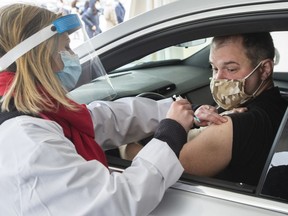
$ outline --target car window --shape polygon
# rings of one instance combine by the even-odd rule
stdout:
[[[185,43],[179,44],[162,49],[152,53],[142,58],[123,66],[118,69],[126,69],[137,66],[147,63],[176,59],[181,60],[185,59],[191,56],[211,43],[212,37],[209,38],[201,39],[193,41],[189,41]],[[273,38],[275,49],[276,47],[275,58],[275,63],[274,72],[288,72],[288,53],[287,49],[288,45],[288,32],[284,31],[282,32],[272,32],[271,34]]]
[[[120,68],[121,69],[126,69],[137,66],[142,65],[146,63],[150,63],[169,60],[173,60],[177,59],[178,60],[182,60],[187,58],[198,52],[200,50],[207,46],[211,43],[212,38],[203,38],[205,39],[201,39],[192,41],[188,41],[184,43],[179,44],[168,47],[150,54],[138,60],[132,62]]]
[[[260,182],[256,189],[257,195],[267,197],[273,199],[278,199],[287,202],[288,200],[288,189],[287,185],[288,179],[288,109],[283,119],[269,156],[266,163]],[[212,38],[206,38],[200,40],[190,41],[165,48],[152,53],[142,58],[125,65],[118,69],[128,69],[137,66],[171,60],[183,60],[192,56],[204,48],[210,45]],[[288,53],[287,49],[288,45],[288,32],[282,31],[284,32],[271,32],[276,50],[274,71],[278,73],[279,72],[285,75],[284,72],[288,73]],[[182,180],[187,181],[197,181],[209,184],[211,183],[211,179],[188,175],[184,174]],[[235,189],[235,183],[219,181],[217,179],[213,179],[213,184],[222,187]],[[255,188],[240,183],[237,187],[244,191],[248,192],[255,193]],[[272,188],[271,186],[276,186]]]
[[[274,44],[275,47],[277,51],[276,54],[276,63],[274,69],[275,72],[288,72],[288,53],[287,49],[288,45],[288,32],[284,31],[282,32],[272,32],[271,34],[273,38]]]

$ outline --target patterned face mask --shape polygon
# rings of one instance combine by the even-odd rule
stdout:
[[[216,79],[212,78],[210,84],[210,89],[213,97],[216,103],[221,107],[226,110],[228,110],[239,107],[242,104],[253,98],[263,84],[263,80],[261,83],[258,88],[257,88],[253,94],[249,95],[245,93],[245,81],[258,69],[262,62],[260,62],[252,71],[252,72],[242,79],[233,80],[225,79]]]

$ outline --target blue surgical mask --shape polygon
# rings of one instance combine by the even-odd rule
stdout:
[[[64,51],[60,52],[60,55],[64,65],[64,67],[61,71],[57,72],[56,73],[56,74],[60,81],[67,91],[69,91],[73,89],[76,85],[78,81],[82,71],[80,62],[78,56],[74,54],[74,55],[71,54],[67,51]]]

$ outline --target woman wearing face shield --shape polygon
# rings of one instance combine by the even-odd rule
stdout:
[[[0,154],[0,211],[1,215],[102,215],[147,215],[155,208],[162,198],[166,189],[177,181],[183,171],[177,156],[186,140],[187,131],[193,125],[193,112],[188,100],[179,100],[174,102],[170,99],[156,101],[145,98],[125,98],[114,101],[96,101],[88,105],[79,105],[66,97],[67,89],[73,88],[81,75],[79,59],[70,48],[69,34],[80,28],[81,23],[76,15],[72,14],[62,17],[40,7],[23,4],[14,4],[0,8],[0,68],[0,93],[1,97]],[[103,151],[120,145],[138,140],[154,133],[154,137],[137,155],[130,166],[121,173],[109,171],[105,155]],[[93,57],[88,61],[95,66],[100,62]]]

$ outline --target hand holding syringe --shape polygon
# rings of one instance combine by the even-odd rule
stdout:
[[[202,105],[195,111],[194,112],[194,124],[197,126],[202,127],[207,126],[211,124],[221,124],[227,122],[227,119],[218,113],[216,107],[209,105]],[[174,95],[172,96],[173,100],[177,100],[184,99],[180,96],[178,96]]]
[[[179,95],[180,96],[173,95],[172,97],[174,101],[179,101],[177,100],[184,99]],[[193,116],[194,120],[194,124],[196,122],[200,123],[201,122],[199,118],[194,114],[194,118]]]

